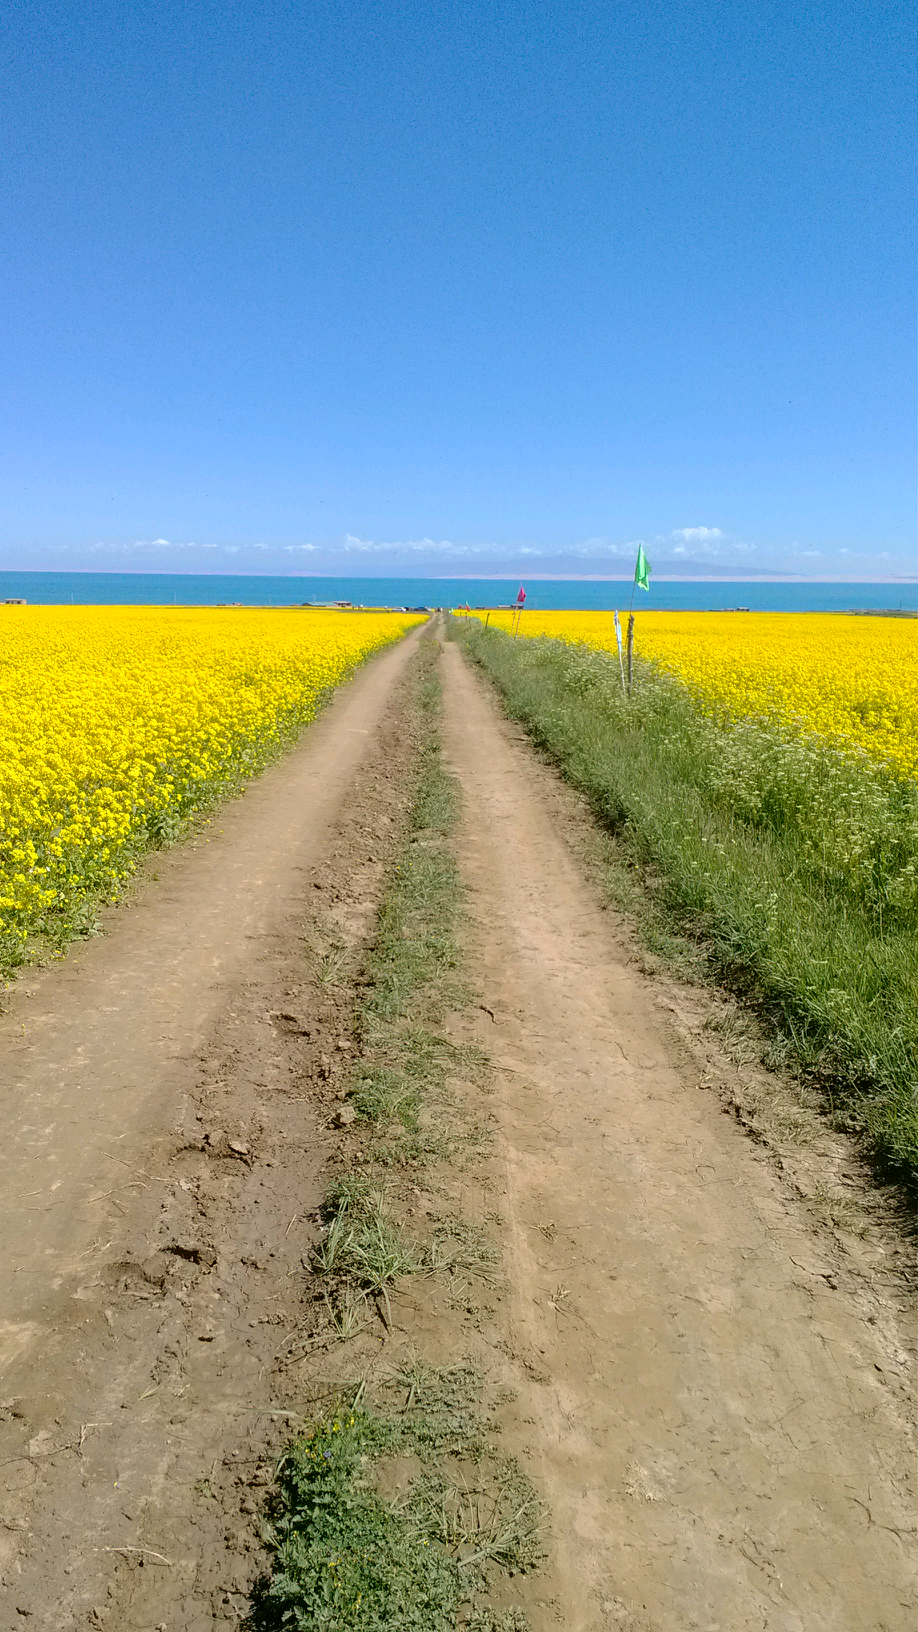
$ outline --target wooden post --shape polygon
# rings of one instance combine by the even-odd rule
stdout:
[[[630,613],[627,634],[627,687],[629,695],[632,691],[633,669],[633,636],[635,619],[633,613]]]

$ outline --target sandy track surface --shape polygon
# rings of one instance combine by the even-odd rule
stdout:
[[[857,1632],[913,1629],[915,1537],[906,1357],[880,1330],[875,1299],[860,1280],[841,1284],[834,1256],[753,1143],[699,1086],[699,1072],[665,986],[640,974],[627,941],[586,884],[555,819],[548,773],[502,718],[484,682],[447,646],[445,749],[463,788],[462,863],[473,910],[476,973],[493,1019],[484,1035],[500,1073],[513,1333],[530,1364],[532,1443],[553,1517],[561,1623],[572,1632],[688,1632]]]
[[[18,981],[0,1021],[0,1465],[0,1626],[155,1628],[211,1629],[217,1611],[237,1625],[230,1585],[245,1592],[251,1573],[228,1562],[217,1502],[211,1524],[188,1513],[187,1496],[195,1480],[230,1453],[244,1459],[272,1356],[284,1334],[283,1294],[304,1250],[304,1218],[315,1205],[323,1141],[309,1078],[333,1065],[311,1059],[303,925],[330,895],[361,936],[370,926],[386,854],[377,841],[388,788],[397,802],[402,749],[398,689],[418,640],[416,635],[371,661],[341,690],[294,751],[221,811],[203,837],[157,859],[158,874],[128,907],[108,914],[107,934],[72,950],[65,963]]]

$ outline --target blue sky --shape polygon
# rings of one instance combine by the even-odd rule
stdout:
[[[834,0],[808,5],[614,0],[615,4],[325,0],[66,5],[59,0],[14,0],[4,23],[0,323],[0,566],[112,570],[342,571],[623,573],[641,539],[657,570],[865,577],[914,572],[914,33],[911,5]]]

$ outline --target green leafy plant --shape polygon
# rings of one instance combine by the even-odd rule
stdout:
[[[495,1612],[485,1603],[491,1582],[485,1568],[519,1575],[539,1566],[544,1511],[531,1485],[514,1460],[491,1452],[487,1425],[476,1412],[472,1397],[480,1393],[480,1379],[471,1368],[462,1365],[440,1372],[419,1366],[389,1379],[388,1395],[407,1392],[400,1410],[374,1411],[362,1406],[338,1407],[292,1444],[279,1463],[264,1534],[272,1553],[272,1570],[256,1587],[249,1625],[252,1631],[341,1632],[454,1632],[461,1611],[465,1624],[482,1632],[526,1632],[528,1622],[520,1609]],[[382,1486],[407,1456],[420,1468],[394,1496],[382,1494]]]

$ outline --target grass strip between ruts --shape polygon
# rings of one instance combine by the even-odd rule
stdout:
[[[266,1522],[272,1569],[255,1588],[249,1625],[254,1632],[455,1632],[526,1632],[530,1622],[520,1608],[492,1606],[494,1582],[534,1569],[542,1558],[543,1507],[522,1468],[499,1449],[497,1429],[482,1409],[486,1381],[466,1362],[438,1370],[416,1360],[407,1371],[387,1376],[369,1392],[363,1384],[341,1387],[338,1402],[291,1443],[279,1464]],[[334,1337],[346,1341],[364,1329],[372,1299],[389,1309],[389,1289],[410,1274],[488,1276],[496,1256],[474,1227],[458,1219],[442,1223],[423,1245],[407,1233],[392,1210],[392,1177],[445,1161],[467,1142],[461,1132],[432,1130],[428,1114],[433,1104],[442,1122],[451,1066],[480,1066],[477,1056],[457,1048],[437,1031],[444,1009],[463,1002],[457,923],[462,898],[449,840],[459,809],[458,788],[441,763],[438,648],[422,641],[418,700],[422,731],[406,843],[381,906],[354,1026],[362,1049],[349,1096],[358,1114],[359,1166],[337,1174],[324,1203],[325,1234],[312,1255]],[[412,1472],[398,1475],[408,1457]]]

